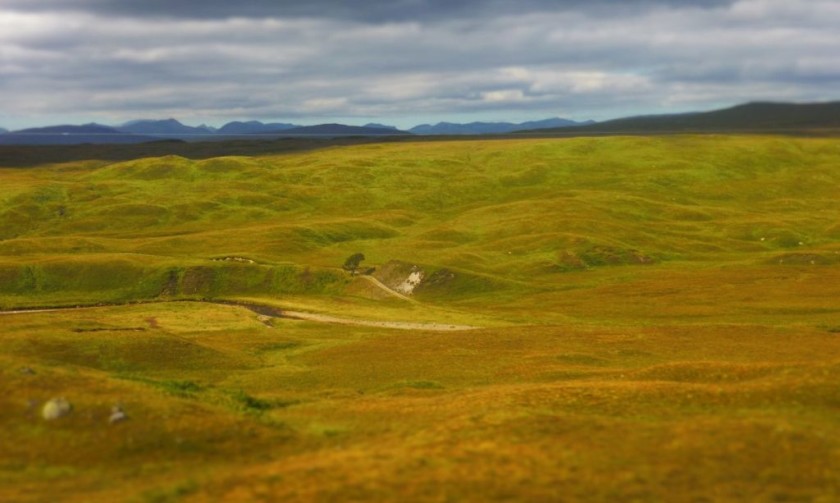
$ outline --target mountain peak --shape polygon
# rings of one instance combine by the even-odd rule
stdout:
[[[353,126],[335,123],[297,127],[278,132],[284,135],[321,136],[364,136],[409,135],[409,132],[389,128],[360,126]]]
[[[297,125],[285,123],[272,123],[266,124],[256,120],[248,121],[233,121],[225,124],[215,132],[222,134],[236,135],[243,134],[265,134],[287,129],[298,127]]]
[[[155,136],[172,136],[176,137],[180,135],[189,136],[189,135],[206,134],[212,132],[206,127],[196,127],[186,126],[176,119],[172,118],[158,120],[137,120],[128,122],[119,128],[120,131],[128,133]]]
[[[363,127],[367,128],[384,129],[398,130],[398,128],[394,126],[377,123],[368,123],[361,127]]]
[[[533,121],[520,123],[500,122],[473,122],[465,124],[446,122],[440,122],[434,125],[424,124],[413,128],[408,131],[416,134],[431,135],[467,135],[490,134],[503,134],[525,129],[530,129],[554,127],[567,127],[584,125],[590,122],[583,123],[557,117],[538,121]]]

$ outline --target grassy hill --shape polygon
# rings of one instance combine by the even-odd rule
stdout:
[[[833,500],[840,491],[840,482],[830,468],[840,461],[837,381],[840,376],[840,207],[837,139],[710,135],[383,143],[279,154],[192,159],[172,155],[115,161],[91,155],[89,160],[0,169],[0,308],[107,304],[89,309],[0,315],[0,428],[0,500],[38,501],[58,493],[64,501],[106,501],[132,494],[136,501],[276,500],[653,501]],[[456,333],[332,324],[278,318],[232,305],[163,300],[237,300],[352,319],[467,324],[478,329]],[[414,271],[425,278],[406,301],[340,269],[347,256],[362,251],[377,280],[395,289]],[[57,421],[41,420],[40,407],[52,396],[67,396],[74,413]],[[108,425],[109,408],[119,402],[129,420]]]
[[[533,292],[567,283],[567,275],[625,266],[633,273],[677,264],[772,263],[787,256],[813,255],[819,263],[832,263],[840,228],[833,218],[836,207],[835,141],[747,137],[680,137],[671,139],[639,138],[465,142],[360,146],[284,156],[220,158],[196,161],[174,156],[115,163],[91,162],[3,172],[6,190],[0,202],[0,246],[5,274],[18,277],[0,287],[8,307],[39,299],[34,293],[66,290],[66,276],[50,283],[50,271],[81,261],[123,264],[139,274],[155,274],[172,267],[227,267],[211,261],[226,257],[248,257],[267,270],[283,266],[335,270],[349,254],[362,250],[373,265],[395,260],[456,270],[462,278],[485,278],[475,285],[495,285],[490,292],[478,287],[460,293],[483,302],[496,291]],[[101,288],[110,278],[121,287],[134,286],[109,273],[99,280],[93,268],[68,284],[96,283],[92,294],[106,300],[111,291]],[[34,271],[37,291],[26,291],[23,265]]]

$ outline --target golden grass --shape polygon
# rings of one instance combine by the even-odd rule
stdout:
[[[4,316],[0,421],[5,432],[0,459],[4,499],[35,502],[64,487],[68,501],[97,501],[130,490],[141,501],[270,500],[280,498],[311,500],[567,500],[608,501],[615,498],[688,501],[700,498],[715,500],[832,499],[840,488],[832,466],[838,462],[840,350],[833,335],[817,329],[734,324],[607,328],[567,325],[496,328],[455,334],[332,326],[276,319],[271,329],[244,307],[176,303]],[[41,420],[36,405],[53,396],[66,396],[76,408],[70,417],[51,423]],[[122,402],[131,419],[108,426],[109,407]],[[26,365],[36,374],[20,373]]]
[[[176,157],[80,162],[0,171],[0,308],[153,301],[148,303],[0,316],[0,500],[7,501],[565,501],[832,501],[840,499],[840,420],[840,286],[840,208],[837,140],[770,137],[677,136],[669,137],[400,143],[356,146],[293,154],[192,160]],[[447,333],[326,324],[264,317],[239,306],[160,301],[203,298],[236,300],[348,318],[476,325],[480,330]],[[345,257],[361,250],[386,283],[416,264],[438,280],[407,302],[339,269]],[[72,415],[50,423],[38,416],[42,403],[62,395],[75,405]],[[110,407],[122,403],[130,420],[108,425]]]

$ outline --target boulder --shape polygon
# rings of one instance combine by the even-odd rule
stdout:
[[[69,401],[62,397],[51,399],[45,403],[42,409],[42,417],[46,420],[54,420],[68,415],[72,410],[72,406]]]

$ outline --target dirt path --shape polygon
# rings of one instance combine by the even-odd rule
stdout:
[[[479,328],[474,326],[449,324],[384,321],[365,320],[344,318],[305,312],[289,311],[284,310],[280,317],[325,323],[387,328],[410,330],[453,331],[458,331],[471,330]]]
[[[480,328],[475,326],[450,324],[389,321],[345,318],[308,312],[292,311],[260,304],[229,301],[206,301],[184,300],[182,301],[156,301],[147,303],[190,302],[226,305],[246,308],[259,314],[277,318],[301,320],[323,323],[409,330],[444,331],[462,331]],[[10,311],[0,311],[0,315],[14,315],[83,310],[87,310],[106,307],[130,306],[138,304],[106,304],[104,305],[81,306],[35,309],[22,309]]]
[[[4,311],[0,310],[0,315],[28,314],[33,313],[37,313],[54,312],[72,310],[90,309],[102,306],[81,306],[79,307],[56,308],[44,309],[30,309],[22,310]]]
[[[360,277],[394,297],[413,303],[417,303],[417,301],[390,288],[375,277],[367,275],[362,275]]]

